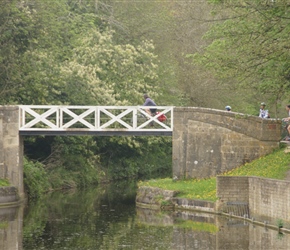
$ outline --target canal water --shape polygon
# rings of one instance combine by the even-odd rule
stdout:
[[[235,220],[215,215],[189,212],[165,212],[136,208],[135,204],[136,186],[135,182],[126,181],[84,190],[78,190],[63,192],[56,192],[48,195],[43,199],[25,206],[0,209],[0,250],[92,250],[101,249],[108,250],[126,249],[139,250],[160,250],[211,249],[254,250],[259,249],[263,250],[290,249],[290,235],[282,234],[277,231],[254,225],[241,220]]]

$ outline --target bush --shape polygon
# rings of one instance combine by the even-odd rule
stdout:
[[[29,198],[37,198],[41,196],[41,195],[49,190],[50,190],[50,185],[47,173],[44,168],[44,167],[41,163],[37,162],[29,161],[28,159],[24,158],[24,183],[25,191],[27,194]]]

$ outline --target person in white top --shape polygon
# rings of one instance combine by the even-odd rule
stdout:
[[[230,111],[231,111],[231,106],[227,106],[226,105],[225,110]]]
[[[259,115],[260,118],[269,118],[269,115],[268,110],[265,109],[266,104],[263,102],[262,102],[260,106],[260,110]]]

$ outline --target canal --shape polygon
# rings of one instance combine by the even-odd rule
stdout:
[[[69,190],[65,192],[55,192],[48,195],[43,199],[20,207],[0,209],[0,249],[11,250],[91,250],[124,249],[157,250],[210,249],[255,250],[290,249],[290,235],[281,233],[243,221],[210,214],[187,212],[165,212],[136,208],[135,204],[136,186],[135,182],[126,181],[84,190]]]

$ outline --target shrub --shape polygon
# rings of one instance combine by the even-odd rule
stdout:
[[[50,186],[48,176],[42,164],[38,162],[29,161],[28,159],[24,158],[24,184],[25,190],[28,195],[29,198],[35,198],[39,197],[50,189]]]

